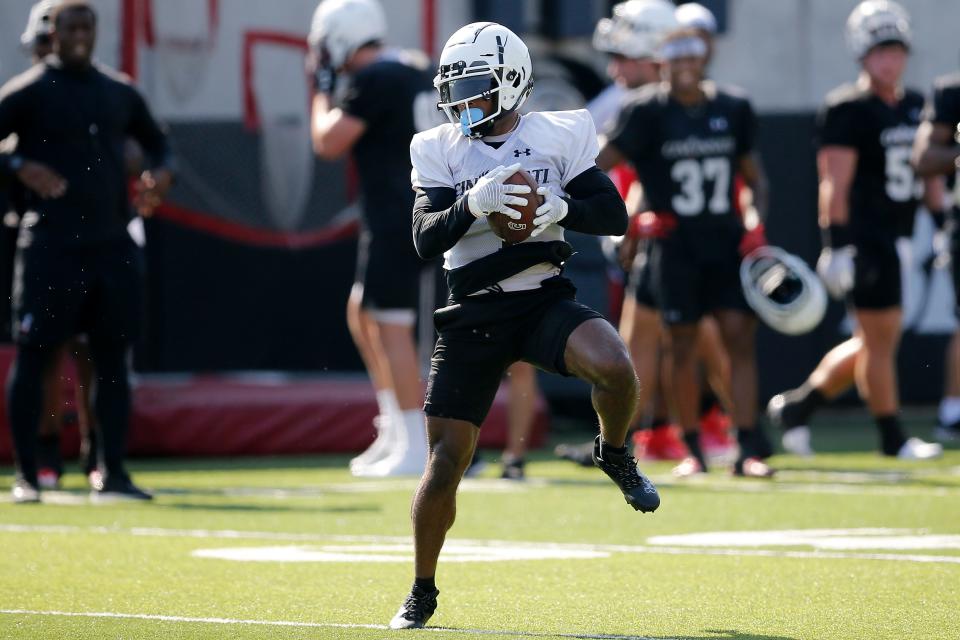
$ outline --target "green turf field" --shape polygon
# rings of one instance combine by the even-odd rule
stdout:
[[[79,475],[69,475],[67,488],[42,505],[0,504],[0,638],[360,638],[502,638],[871,639],[960,638],[960,451],[953,449],[940,462],[913,464],[886,461],[871,453],[875,435],[864,426],[815,430],[814,446],[831,451],[809,461],[782,455],[772,460],[782,471],[774,482],[730,479],[719,467],[701,482],[671,482],[668,463],[643,465],[660,485],[663,503],[656,515],[635,514],[598,470],[577,468],[543,453],[528,467],[529,483],[498,481],[496,464],[461,488],[458,515],[437,580],[442,594],[431,632],[394,632],[383,629],[409,590],[412,577],[408,511],[414,480],[354,480],[345,469],[345,457],[134,462],[137,481],[159,493],[154,505],[87,505]]]

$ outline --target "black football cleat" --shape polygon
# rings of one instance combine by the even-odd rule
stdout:
[[[119,502],[144,501],[149,501],[153,499],[153,495],[136,486],[126,474],[118,475],[101,476],[98,484],[93,487],[90,496],[92,502],[99,504],[107,504]]]
[[[390,629],[414,629],[423,628],[436,610],[439,590],[435,590],[430,594],[414,584],[411,592],[392,620],[389,625]]]
[[[592,457],[594,464],[607,474],[620,488],[627,502],[636,510],[644,513],[653,512],[660,506],[660,500],[657,490],[651,481],[637,469],[635,458],[627,452],[621,455],[607,453],[606,457],[601,457],[600,435],[595,440]]]
[[[525,461],[522,457],[517,459],[504,460],[501,475],[501,479],[518,481],[522,481],[526,479],[525,470]]]

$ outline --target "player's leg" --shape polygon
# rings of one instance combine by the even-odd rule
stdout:
[[[706,456],[728,456],[733,445],[729,433],[731,422],[729,415],[732,405],[730,388],[731,372],[730,360],[723,343],[721,334],[715,318],[706,315],[699,322],[697,342],[697,349],[705,383],[701,389],[700,414],[701,444]]]
[[[854,336],[836,346],[827,353],[801,386],[774,396],[767,404],[767,415],[771,422],[783,430],[783,445],[785,450],[796,455],[809,456],[814,454],[810,442],[809,420],[820,407],[842,394],[854,384],[854,366],[862,348],[862,339],[858,336]]]
[[[945,370],[944,395],[939,407],[938,418],[938,424],[935,430],[936,439],[946,442],[960,440],[960,331],[956,331],[951,338],[946,349],[944,366]]]
[[[626,500],[636,511],[651,512],[659,508],[660,498],[653,484],[637,469],[635,460],[626,447],[626,435],[635,415],[639,384],[627,348],[614,328],[604,318],[592,317],[582,321],[568,334],[563,352],[563,367],[560,372],[576,376],[591,384],[591,400],[599,419],[600,431],[594,450],[594,461],[620,488]],[[570,311],[571,318],[579,312]]]
[[[733,401],[732,417],[737,428],[737,439],[740,451],[734,466],[734,474],[755,477],[769,477],[773,473],[761,460],[771,455],[771,449],[760,427],[757,414],[758,388],[755,345],[757,318],[751,314],[736,309],[720,309],[715,312],[723,339],[731,362],[731,393]]]
[[[59,487],[63,469],[61,450],[61,434],[63,423],[63,411],[64,367],[66,363],[68,348],[65,344],[58,352],[44,373],[43,386],[43,407],[39,427],[39,437],[37,453],[38,481],[41,489],[55,489]]]
[[[37,457],[38,431],[44,407],[44,379],[57,360],[62,346],[73,332],[81,302],[80,292],[86,288],[85,276],[73,259],[47,246],[34,242],[20,250],[16,258],[13,287],[14,335],[17,351],[7,384],[7,409],[14,449],[16,472],[12,493],[14,502],[35,502],[39,500]]]
[[[100,431],[98,455],[103,484],[95,488],[90,497],[97,502],[110,502],[120,500],[150,500],[152,496],[135,485],[126,470],[125,459],[131,412],[131,393],[128,362],[130,349],[140,332],[143,271],[143,257],[140,249],[129,239],[88,256],[88,267],[95,274],[95,285],[90,288],[86,305],[89,313],[85,323],[88,329],[90,360],[95,374],[91,402]]]
[[[674,471],[675,475],[683,477],[707,471],[707,464],[700,442],[699,417],[700,396],[701,392],[699,362],[697,351],[697,340],[698,326],[696,321],[674,323],[669,326],[670,340],[671,378],[670,382],[677,420],[683,431],[683,437],[689,452],[689,457],[683,460]]]
[[[375,476],[404,475],[420,475],[423,471],[427,456],[427,447],[424,415],[421,409],[423,390],[414,336],[419,295],[420,278],[424,265],[417,255],[411,243],[397,243],[394,238],[375,233],[370,238],[368,261],[364,279],[363,307],[377,325],[371,345],[378,359],[385,363],[399,407],[399,416],[389,454],[365,470],[362,474]]]
[[[98,428],[95,414],[92,408],[92,393],[94,382],[94,373],[90,353],[88,339],[84,334],[73,338],[67,347],[73,356],[77,372],[75,394],[76,400],[77,422],[81,440],[80,453],[81,470],[92,488],[102,484],[97,460],[98,440]]]
[[[385,458],[392,450],[399,439],[397,435],[401,425],[400,412],[388,366],[379,350],[374,349],[377,331],[376,323],[363,307],[364,284],[370,252],[371,235],[366,231],[360,236],[355,281],[348,298],[346,314],[348,327],[375,391],[379,414],[374,420],[374,426],[377,432],[376,439],[365,451],[350,461],[352,472],[362,474],[365,468]]]
[[[940,403],[938,424],[934,433],[936,439],[947,442],[960,440],[960,330],[954,332],[946,350],[945,363],[945,382],[944,397]],[[960,319],[960,224],[953,223],[950,235],[950,250],[952,277],[956,303],[955,314]]]
[[[390,623],[391,628],[422,628],[436,608],[436,579],[437,560],[447,532],[455,520],[457,487],[471,460],[479,434],[479,427],[487,416],[505,370],[512,360],[513,340],[505,336],[516,319],[500,313],[501,308],[497,302],[487,304],[465,302],[438,310],[434,315],[434,322],[439,335],[434,351],[424,405],[427,414],[426,428],[429,447],[425,469],[414,497],[411,512],[414,534],[415,558],[415,580],[410,594]],[[476,333],[474,328],[495,325],[502,315],[505,319],[501,330]]]
[[[902,325],[900,261],[895,246],[859,246],[855,260],[855,283],[851,298],[862,346],[856,360],[854,372],[857,389],[873,416],[880,436],[880,447],[883,454],[908,459],[927,459],[939,456],[942,452],[942,446],[906,437],[899,422],[899,400],[896,370],[896,360]]]
[[[525,362],[516,362],[507,371],[509,389],[508,400],[508,420],[507,443],[502,455],[503,467],[501,477],[505,479],[522,480],[525,476],[525,460],[530,432],[533,424],[538,391],[535,367]]]

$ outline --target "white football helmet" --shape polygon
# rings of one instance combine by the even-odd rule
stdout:
[[[778,332],[789,335],[798,335],[809,332],[817,326],[823,318],[827,307],[827,296],[822,282],[803,260],[777,247],[765,246],[755,250],[743,259],[740,269],[741,281],[746,300],[751,307],[766,324]]]
[[[383,40],[387,33],[386,18],[383,9],[378,0],[323,0],[317,7],[313,16],[308,42],[313,49],[329,56],[329,63],[335,69],[341,68],[355,51],[366,44]]]
[[[518,109],[526,99],[533,86],[532,64],[528,49],[521,39],[505,26],[489,22],[470,23],[457,31],[447,41],[441,53],[438,72],[433,81],[440,97],[437,107],[444,112],[450,122],[459,125],[464,136],[478,138],[486,134],[497,119]],[[495,107],[488,116],[478,108],[469,106],[469,101],[488,98],[495,100]]]
[[[899,4],[890,0],[865,0],[854,8],[847,21],[846,28],[846,37],[848,45],[858,60],[862,58],[874,47],[885,42],[898,42],[909,48],[911,44],[911,32],[909,15]]]
[[[597,23],[593,37],[593,47],[601,52],[620,55],[632,59],[651,58],[656,57],[663,38],[678,27],[673,5],[665,0],[628,0],[614,6],[611,18],[603,18]]]
[[[718,28],[716,18],[712,12],[706,7],[701,4],[694,2],[685,3],[677,7],[675,12],[676,18],[681,28],[701,29],[711,34],[716,35]]]
[[[59,0],[41,0],[33,5],[30,11],[27,24],[24,31],[21,35],[20,40],[22,46],[27,52],[31,52],[39,37],[49,36],[53,30],[53,26],[50,22],[51,13],[55,6],[59,4]]]

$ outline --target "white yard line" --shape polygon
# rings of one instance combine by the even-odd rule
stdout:
[[[447,543],[465,546],[530,548],[615,553],[666,555],[695,555],[808,559],[850,559],[926,563],[960,564],[960,555],[942,555],[835,551],[693,547],[646,545],[532,542],[499,540],[451,539]],[[124,535],[150,537],[168,537],[206,539],[259,540],[296,542],[325,542],[411,544],[411,538],[407,536],[346,535],[226,530],[147,528],[82,527],[67,525],[25,525],[0,523],[0,533],[26,533]]]
[[[296,627],[303,628],[388,630],[387,625],[369,624],[333,623],[238,619],[214,617],[194,617],[169,615],[103,612],[76,612],[11,609],[0,609],[0,615],[94,618],[103,619],[120,619],[204,624],[252,626]],[[576,633],[559,633],[482,629],[471,629],[432,627],[426,627],[422,632],[451,633],[463,635],[494,635],[512,637],[555,638],[565,638],[587,640],[652,640],[643,636],[608,634]]]

